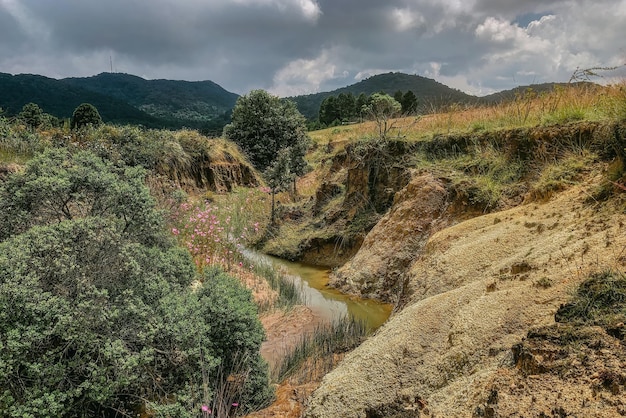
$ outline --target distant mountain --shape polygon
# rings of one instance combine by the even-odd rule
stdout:
[[[60,118],[70,118],[76,107],[82,103],[91,103],[97,108],[104,121],[123,124],[141,124],[147,126],[158,126],[164,122],[130,105],[122,100],[73,86],[62,81],[38,75],[25,74],[15,75],[0,73],[0,106],[9,116],[18,114],[24,105],[30,102],[38,104],[45,112]]]
[[[118,99],[122,100],[139,109],[157,118],[200,123],[221,118],[233,108],[239,95],[227,91],[217,84],[210,81],[200,81],[196,82],[165,80],[146,80],[137,76],[119,73],[102,73],[93,77],[81,78],[68,78],[61,80],[71,85]]]
[[[239,95],[229,92],[211,81],[194,82],[165,80],[146,80],[137,76],[119,73],[102,73],[93,77],[57,79],[27,74],[15,75],[0,73],[0,106],[9,116],[18,114],[26,103],[35,102],[46,112],[60,118],[69,118],[80,103],[90,103],[98,109],[104,121],[112,123],[142,125],[147,127],[175,129],[185,127],[199,129],[207,133],[220,134],[224,125],[230,122],[230,113]],[[519,87],[483,97],[469,95],[428,78],[400,73],[388,73],[370,77],[355,84],[332,91],[288,98],[294,101],[302,114],[310,120],[317,119],[320,105],[326,97],[348,92],[356,96],[362,93],[369,95],[382,91],[391,95],[398,91],[405,93],[410,90],[416,95],[419,107],[427,111],[433,106],[451,103],[491,104],[515,99],[516,95],[522,94],[529,88],[538,93],[551,90],[565,83],[550,83]]]
[[[370,77],[352,85],[328,92],[292,97],[288,98],[295,102],[300,112],[308,119],[316,119],[322,101],[329,96],[336,96],[342,93],[351,93],[356,96],[362,93],[369,95],[382,91],[392,96],[397,91],[406,92],[410,90],[416,95],[419,105],[424,106],[439,105],[449,103],[459,103],[478,102],[479,98],[448,87],[434,80],[420,76],[401,73],[387,73]]]
[[[162,80],[147,80],[133,75],[114,73],[103,73],[96,76],[83,78],[68,78],[59,80],[36,75],[23,74],[14,76],[9,74],[0,73],[0,107],[9,115],[14,115],[20,112],[24,104],[31,102],[38,104],[45,112],[60,118],[69,118],[77,106],[85,102],[95,105],[105,122],[124,124],[134,124],[157,128],[179,128],[184,127],[195,128],[218,133],[229,120],[231,111],[239,95],[227,91],[211,81],[194,82]]]

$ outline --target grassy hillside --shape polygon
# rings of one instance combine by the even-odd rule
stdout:
[[[536,196],[546,195],[574,181],[591,157],[584,153],[575,153],[583,135],[598,124],[626,118],[626,102],[622,88],[618,86],[599,89],[595,86],[579,85],[553,91],[548,94],[521,98],[496,105],[454,106],[447,111],[423,116],[402,118],[390,121],[389,141],[380,141],[377,136],[378,129],[374,121],[358,124],[334,127],[309,133],[314,144],[308,158],[313,171],[301,180],[298,189],[302,195],[296,203],[283,205],[284,221],[276,238],[266,242],[266,251],[291,258],[313,257],[319,251],[319,258],[336,266],[341,265],[353,254],[351,248],[358,248],[363,238],[392,204],[394,194],[406,186],[413,170],[433,172],[436,177],[444,177],[453,192],[465,197],[470,208],[479,212],[498,210],[520,201],[526,193]],[[542,163],[529,161],[535,157],[520,154],[524,164],[511,149],[536,146],[544,140],[546,148],[539,157]],[[343,248],[343,256],[336,258],[336,248]],[[280,202],[288,202],[290,197],[284,196]],[[328,247],[329,253],[322,252],[321,247]],[[585,121],[595,123],[586,128]],[[573,140],[570,148],[564,145]],[[562,150],[553,155],[555,149]]]

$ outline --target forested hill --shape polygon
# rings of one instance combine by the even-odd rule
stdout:
[[[96,107],[104,121],[122,124],[139,124],[147,126],[158,126],[164,123],[122,100],[70,85],[62,81],[38,75],[25,74],[15,75],[0,73],[0,108],[10,117],[20,112],[25,104],[32,102],[40,106],[43,111],[59,118],[69,118],[77,106],[86,102]]]
[[[369,95],[382,91],[392,96],[397,91],[407,92],[411,91],[416,95],[419,106],[432,105],[438,105],[446,103],[471,103],[479,101],[479,98],[449,87],[434,80],[420,76],[401,73],[387,73],[370,77],[355,84],[332,91],[293,97],[289,98],[296,103],[299,110],[308,120],[316,119],[322,101],[328,96],[337,96],[342,93],[350,93],[356,96],[362,93]]]
[[[226,124],[230,122],[230,113],[239,95],[228,91],[212,81],[202,81],[146,80],[137,76],[119,73],[102,73],[92,77],[56,79],[30,74],[15,75],[0,73],[0,107],[8,117],[17,115],[25,104],[32,102],[40,106],[43,111],[59,118],[69,118],[78,105],[86,102],[95,106],[106,123],[141,125],[148,127],[177,129],[184,127],[198,129],[206,133],[219,135]],[[396,92],[413,92],[417,100],[418,112],[430,111],[439,105],[453,103],[491,103],[515,99],[516,93],[523,94],[530,87],[536,92],[553,89],[554,84],[526,86],[484,97],[472,96],[425,77],[400,73],[389,73],[372,76],[355,84],[332,91],[288,98],[296,103],[299,110],[311,122],[317,119],[321,103],[327,97],[350,93],[356,96],[362,93],[368,96],[382,91],[393,96]]]
[[[229,112],[235,105],[238,95],[228,91],[212,81],[202,81],[146,80],[137,76],[119,73],[102,73],[95,76],[84,78],[68,78],[61,80],[69,84],[122,100],[153,116],[164,119],[199,121],[203,122],[223,117],[224,114]]]
[[[133,75],[114,73],[103,73],[97,76],[82,78],[68,78],[59,80],[37,75],[24,74],[14,75],[0,73],[0,106],[9,116],[18,114],[23,106],[30,102],[37,103],[45,112],[60,118],[69,118],[79,104],[87,102],[95,106],[105,122],[121,124],[131,124],[159,128],[174,128],[189,127],[218,133],[229,120],[229,114],[237,99],[237,95],[227,91],[211,81],[194,82],[163,80],[147,80]]]

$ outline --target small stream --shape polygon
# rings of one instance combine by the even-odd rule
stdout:
[[[324,267],[309,265],[297,262],[291,262],[280,258],[257,254],[258,257],[264,258],[275,265],[286,269],[288,273],[300,287],[303,299],[307,305],[330,321],[350,315],[357,319],[364,321],[368,328],[374,330],[381,326],[390,316],[393,306],[369,299],[364,299],[345,294],[328,286],[330,269]]]

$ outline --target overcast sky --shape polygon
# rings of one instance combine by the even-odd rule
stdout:
[[[88,76],[109,71],[111,57],[114,71],[134,74],[147,79],[212,80],[228,90],[241,94],[260,88],[285,96],[326,91],[355,83],[369,76],[384,72],[397,71],[425,76],[472,94],[482,95],[526,84],[568,80],[575,69],[599,66],[616,66],[626,63],[626,0],[202,0],[0,0],[0,72],[39,74],[55,78]]]

